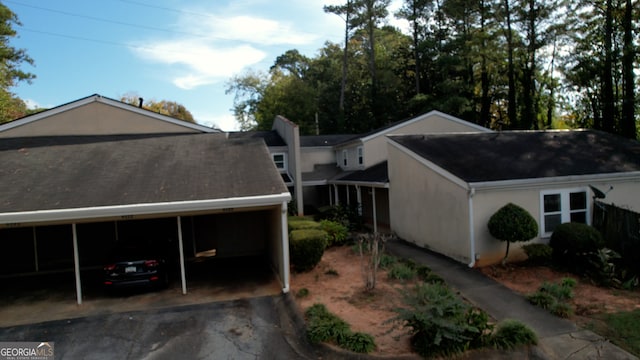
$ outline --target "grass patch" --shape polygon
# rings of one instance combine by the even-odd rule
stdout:
[[[401,280],[412,280],[416,275],[416,271],[410,266],[403,262],[398,262],[391,267],[388,272],[388,276],[390,279]]]
[[[592,330],[608,339],[613,343],[617,345],[636,356],[640,356],[640,309],[628,312],[621,312],[610,314],[601,314],[596,317],[601,322],[595,322],[591,323]]]

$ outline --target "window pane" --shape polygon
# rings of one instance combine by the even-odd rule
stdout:
[[[545,213],[550,212],[556,212],[561,210],[561,201],[560,194],[550,194],[548,195],[544,195],[544,211]]]
[[[546,215],[544,216],[545,226],[545,232],[552,232],[555,228],[555,227],[561,223],[561,216],[562,215],[559,214],[555,215]]]
[[[587,202],[586,192],[579,192],[575,193],[570,193],[570,210],[586,209],[587,205],[586,206]]]
[[[570,218],[571,216],[571,222],[586,223],[586,211],[580,211],[578,212],[572,212]]]

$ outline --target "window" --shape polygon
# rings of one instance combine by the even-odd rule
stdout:
[[[563,223],[570,222],[588,223],[589,219],[587,193],[586,189],[572,189],[568,190],[545,191],[541,193],[541,210],[542,214],[541,218],[542,236],[550,236],[556,226]]]
[[[357,149],[358,159],[358,163],[359,165],[363,165],[363,149],[362,147],[358,147]]]
[[[279,170],[283,171],[287,169],[286,162],[286,157],[284,153],[273,153],[272,156],[274,162],[276,166]]]
[[[342,152],[343,166],[346,167],[348,166],[348,154],[347,150],[343,150]]]

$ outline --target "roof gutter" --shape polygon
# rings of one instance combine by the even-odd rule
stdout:
[[[42,210],[6,213],[0,214],[0,225],[17,226],[27,223],[51,222],[116,217],[126,217],[138,215],[148,215],[171,214],[196,211],[217,210],[264,206],[280,205],[291,200],[291,196],[289,192],[278,194],[217,199],[139,204],[135,204],[65,209]]]
[[[608,180],[619,181],[630,179],[636,179],[640,177],[640,171],[632,171],[634,172],[611,173],[584,175],[578,175],[554,177],[535,178],[512,180],[491,181],[483,182],[472,182],[468,183],[469,187],[486,190],[501,189],[524,188],[529,187],[532,185],[538,185],[580,183],[587,183],[595,181],[604,181]]]

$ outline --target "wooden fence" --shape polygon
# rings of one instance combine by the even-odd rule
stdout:
[[[606,242],[606,246],[618,252],[622,257],[622,262],[625,267],[640,275],[640,214],[635,212],[598,201],[594,201],[593,220],[591,224],[601,232]]]

